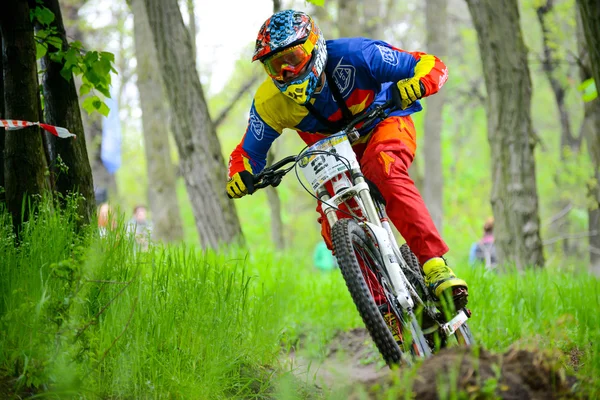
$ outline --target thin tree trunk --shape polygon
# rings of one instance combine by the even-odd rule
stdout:
[[[531,82],[527,60],[527,50],[522,38],[517,0],[466,0],[477,32],[487,91],[487,107],[488,139],[491,146],[493,183],[491,201],[495,219],[495,231],[499,263],[513,263],[520,269],[529,266],[544,266],[544,258],[539,229],[538,197],[536,185],[534,151],[535,141],[531,123]]]
[[[358,5],[359,5],[357,0],[338,0],[338,22],[337,22],[339,33],[339,37],[354,37],[362,35],[362,26],[359,19]]]
[[[445,90],[441,91],[432,96],[426,98],[426,109],[424,125],[424,150],[423,154],[424,172],[424,186],[423,197],[438,231],[442,232],[443,226],[443,180],[441,134],[443,109],[445,101]],[[428,52],[442,59],[447,55],[448,46],[447,41],[448,34],[447,23],[447,0],[426,0],[426,25],[430,27],[427,32],[426,46]]]
[[[197,29],[194,0],[186,0],[187,9],[189,17],[189,28],[191,40],[192,48],[192,54],[194,62],[196,63],[197,41],[196,42]]]
[[[5,187],[4,176],[4,162],[5,136],[6,133],[4,128],[0,127],[0,205],[5,203]],[[1,53],[2,49],[2,37],[0,33],[0,119],[4,119],[4,101],[3,62],[3,58]]]
[[[88,159],[91,165],[95,194],[105,189],[109,197],[117,197],[118,193],[115,177],[108,172],[101,159],[102,125],[102,116],[96,112],[90,115],[85,112],[81,113],[83,127],[85,134]],[[79,3],[72,1],[61,3],[63,14],[63,21],[74,21],[68,25],[72,28],[66,30],[69,38],[85,43],[84,33],[80,30],[77,24],[79,9],[84,5],[86,1]],[[81,84],[77,80],[76,85]]]
[[[95,201],[91,168],[88,156],[85,137],[75,84],[73,78],[67,81],[61,75],[62,64],[51,61],[48,54],[41,59],[41,66],[44,71],[43,76],[43,89],[45,101],[44,116],[46,123],[66,128],[78,135],[77,139],[63,139],[55,140],[54,145],[55,155],[60,157],[67,169],[63,170],[60,165],[51,165],[55,178],[55,190],[64,195],[77,192],[83,196],[78,205],[78,213],[83,219],[83,224],[89,224],[95,212]],[[67,40],[58,0],[44,0],[43,5],[55,14],[55,19],[51,25],[56,29],[56,34],[63,42],[63,47],[67,45]]]
[[[383,40],[383,27],[384,29],[382,14],[382,0],[371,0],[363,2],[364,18],[363,30],[363,34],[367,37],[378,40]]]
[[[600,277],[600,227],[600,97],[584,105],[584,119],[582,126],[582,135],[586,138],[588,150],[593,164],[592,181],[588,186],[588,221],[589,243],[590,271]],[[583,59],[580,65],[580,76],[583,81],[593,77],[597,87],[600,87],[600,8],[596,2],[587,0],[578,0],[578,46]]]
[[[542,30],[543,53],[542,65],[544,71],[552,89],[557,107],[561,127],[560,146],[560,157],[561,161],[566,161],[566,149],[569,148],[575,154],[579,152],[580,141],[575,138],[572,133],[569,112],[566,106],[565,101],[566,88],[561,83],[556,74],[557,61],[555,58],[553,49],[555,45],[552,41],[550,27],[552,23],[548,23],[547,19],[552,15],[554,4],[554,0],[546,0],[545,4],[541,5],[535,10]],[[570,228],[569,218],[560,218],[554,225],[556,231],[562,233],[569,232]],[[559,196],[555,201],[555,207],[559,210],[564,209],[570,205],[571,201]],[[571,252],[571,243],[568,239],[562,240],[563,253],[567,254]],[[559,174],[554,178],[560,186],[561,174]]]
[[[160,74],[157,56],[143,0],[131,0],[131,6],[134,16],[134,30],[137,67],[137,83],[142,111],[142,120],[148,179],[148,199],[153,218],[153,236],[157,239],[169,242],[179,241],[183,239],[183,228],[179,206],[177,198],[175,169],[170,154],[168,120],[168,110],[165,103],[165,94],[162,78]]]
[[[6,119],[37,121],[39,117],[39,98],[33,29],[30,19],[30,9],[26,1],[9,1],[0,4],[0,34],[2,38],[2,50],[4,77],[4,110]],[[19,232],[24,201],[30,195],[44,193],[49,187],[46,176],[47,166],[40,129],[36,126],[23,129],[6,132],[4,169],[7,208],[12,215],[15,231]],[[25,206],[23,217],[27,221],[29,210]]]
[[[191,43],[189,32],[185,26],[176,0],[144,0],[158,55],[163,81],[168,82],[167,91],[175,127],[174,134],[189,195],[193,208],[202,247],[215,247],[224,243],[230,243],[242,238],[240,223],[233,202],[228,199],[225,193],[226,169],[219,141],[209,114],[202,88],[192,55]]]

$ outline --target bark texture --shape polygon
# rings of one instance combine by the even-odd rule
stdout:
[[[102,115],[95,113],[89,115],[84,111],[81,115],[85,134],[88,159],[91,165],[94,187],[95,191],[99,189],[106,189],[109,197],[117,197],[117,187],[115,177],[108,172],[101,159],[102,125]],[[69,0],[60,2],[63,13],[63,21],[67,27],[67,35],[71,39],[86,43],[85,33],[82,32],[77,23],[79,10],[87,1]],[[81,84],[77,80],[76,85]]]
[[[0,127],[0,206],[5,202],[4,165],[5,132],[4,128]],[[4,119],[4,93],[3,70],[3,58],[1,53],[2,47],[2,37],[0,33],[0,119]]]
[[[491,147],[493,184],[491,202],[495,219],[495,235],[500,263],[513,263],[519,268],[545,265],[540,236],[540,229],[535,171],[534,148],[536,143],[531,126],[531,82],[527,60],[527,50],[523,41],[517,0],[466,0],[478,35],[478,41],[488,96],[486,101],[488,138]]]
[[[2,38],[2,49],[4,80],[4,116],[9,119],[32,121],[38,121],[40,105],[38,87],[33,28],[30,20],[28,3],[23,1],[0,2],[0,34]],[[18,232],[20,225],[23,202],[26,197],[43,192],[49,188],[45,174],[47,166],[40,129],[36,126],[23,129],[6,132],[4,170],[7,207],[13,217],[13,223]],[[28,211],[25,207],[24,219],[28,219]]]
[[[543,70],[550,84],[555,100],[561,127],[560,146],[560,157],[561,161],[566,161],[566,148],[570,149],[572,153],[579,153],[580,140],[573,135],[571,127],[570,113],[565,102],[566,86],[560,78],[558,67],[560,65],[555,53],[556,43],[553,38],[553,21],[552,21],[554,5],[554,0],[546,0],[546,2],[538,6],[536,12],[542,31],[542,39],[543,49],[542,64]],[[564,234],[570,231],[570,222],[568,218],[559,218],[552,224],[555,231]],[[564,210],[571,208],[571,201],[560,196],[554,200],[556,210]],[[564,255],[572,252],[571,243],[566,237],[562,242]],[[555,176],[555,180],[560,188],[561,182],[561,175],[560,173]],[[563,215],[568,217],[568,212]]]
[[[592,181],[588,187],[589,198],[588,217],[590,264],[590,270],[600,277],[600,97],[586,104],[582,131],[585,136],[593,166]],[[594,78],[598,89],[600,85],[600,8],[596,0],[577,0],[579,15],[584,38],[579,40],[582,50],[588,50],[582,66],[580,75],[582,79]]]
[[[231,243],[242,237],[241,227],[233,202],[228,199],[225,193],[226,169],[219,142],[208,111],[202,88],[192,55],[191,43],[189,32],[185,26],[176,0],[144,0],[157,51],[162,76],[167,85],[167,92],[174,121],[174,134],[181,160],[181,166],[194,212],[197,228],[203,247],[215,247],[223,243]]]
[[[77,139],[59,139],[54,141],[54,153],[61,158],[67,170],[61,170],[61,166],[56,164],[51,165],[54,177],[55,190],[66,196],[70,193],[77,192],[83,196],[78,205],[78,213],[83,218],[82,223],[89,224],[95,212],[95,202],[92,173],[88,156],[84,131],[78,100],[78,96],[73,77],[69,80],[64,79],[60,73],[64,64],[53,62],[47,54],[41,61],[41,66],[44,71],[43,76],[43,91],[45,100],[44,115],[46,123],[66,128],[77,135]],[[42,4],[54,13],[55,19],[52,25],[57,30],[56,35],[61,38],[64,47],[67,47],[67,39],[58,0],[44,0]]]
[[[442,233],[443,225],[443,181],[442,158],[441,133],[443,123],[442,116],[445,99],[445,91],[442,89],[436,94],[425,99],[427,108],[425,113],[424,130],[423,156],[424,170],[423,197],[437,229]],[[443,60],[447,54],[448,49],[447,8],[447,0],[426,0],[426,26],[428,26],[426,41],[427,52],[436,56]]]
[[[142,112],[142,120],[148,179],[148,198],[153,220],[153,236],[157,239],[169,242],[179,241],[183,239],[183,229],[179,205],[177,200],[175,168],[170,154],[168,118],[169,114],[167,109],[163,83],[159,68],[157,56],[143,0],[131,0],[131,6],[134,16],[134,25],[135,47],[137,63],[137,84]]]

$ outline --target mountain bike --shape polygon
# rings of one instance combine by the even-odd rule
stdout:
[[[404,363],[409,365],[417,358],[426,358],[452,342],[468,346],[474,342],[466,321],[472,316],[467,308],[452,310],[453,303],[449,302],[444,308],[426,286],[422,270],[415,256],[406,244],[398,246],[385,211],[385,201],[375,186],[364,178],[351,143],[360,136],[355,127],[361,123],[368,127],[377,120],[386,118],[397,103],[391,100],[355,118],[342,130],[325,138],[306,148],[297,155],[288,156],[268,167],[254,177],[254,190],[270,186],[278,186],[286,174],[294,169],[298,180],[307,191],[320,202],[324,214],[330,227],[334,253],[348,289],[360,315],[373,341],[388,365]],[[299,178],[298,169],[302,172],[310,188]]]

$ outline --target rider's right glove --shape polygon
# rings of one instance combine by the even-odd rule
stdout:
[[[252,194],[254,191],[254,182],[253,175],[248,171],[245,170],[234,174],[229,180],[226,186],[228,198],[240,198],[247,194]]]

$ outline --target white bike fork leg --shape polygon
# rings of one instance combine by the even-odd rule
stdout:
[[[379,246],[385,265],[388,274],[391,281],[391,286],[398,301],[404,309],[411,309],[414,307],[414,303],[409,294],[409,291],[405,283],[406,279],[400,267],[386,229],[371,223],[367,222],[368,227],[374,234]]]

